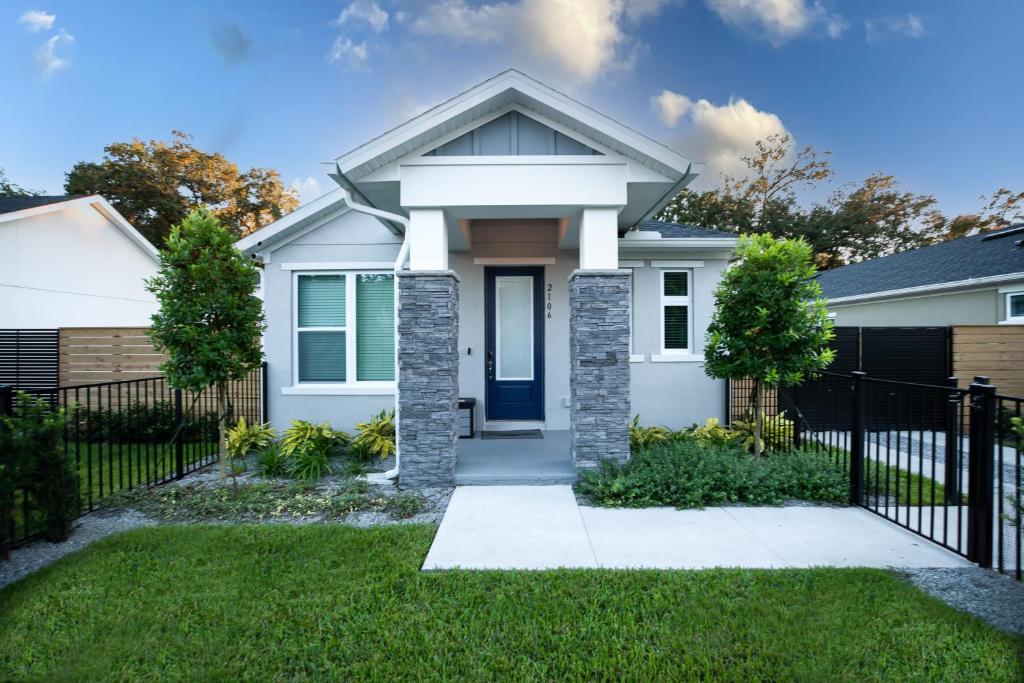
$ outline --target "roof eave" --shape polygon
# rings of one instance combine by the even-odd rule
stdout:
[[[830,305],[834,304],[853,303],[908,296],[919,294],[937,293],[952,290],[993,285],[1011,281],[1024,280],[1024,271],[978,278],[970,278],[962,280],[905,288],[838,297],[828,299]]]

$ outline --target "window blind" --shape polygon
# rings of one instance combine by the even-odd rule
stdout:
[[[298,282],[298,327],[346,327],[346,313],[345,302],[346,296],[345,275],[300,275]]]
[[[357,381],[393,381],[395,377],[394,283],[394,276],[389,274],[362,274],[357,277],[356,287]]]
[[[688,348],[688,306],[674,305],[667,305],[664,309],[664,348],[670,350],[684,350]]]

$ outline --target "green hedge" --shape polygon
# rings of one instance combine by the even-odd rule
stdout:
[[[781,452],[756,459],[733,446],[703,446],[692,439],[651,446],[636,453],[624,464],[605,461],[597,471],[583,473],[578,490],[600,505],[632,507],[665,506],[689,508],[736,503],[760,505],[779,505],[789,498],[818,502],[845,503],[848,496],[848,479],[846,473],[826,454],[807,452]]]

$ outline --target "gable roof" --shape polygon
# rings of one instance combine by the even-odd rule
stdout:
[[[159,251],[143,236],[101,195],[81,196],[15,197],[0,198],[0,224],[60,211],[70,207],[87,206],[98,212],[116,229],[120,232],[148,258],[159,265]]]
[[[1017,225],[998,232],[983,233],[903,252],[826,271],[817,276],[826,297],[833,301],[855,298],[881,298],[910,290],[951,288],[998,281],[1002,279],[1024,279],[1024,225]]]
[[[56,196],[18,196],[0,197],[0,214],[9,213],[26,209],[60,203],[79,198],[83,195],[58,195]]]
[[[577,133],[674,180],[698,174],[702,167],[680,153],[644,135],[542,83],[514,69],[509,69],[459,94],[339,157],[335,160],[338,170],[351,181],[357,181],[367,174],[418,149],[432,147],[443,137],[474,121],[511,104],[520,104]]]
[[[737,234],[689,224],[679,224],[651,219],[641,222],[638,226],[638,230],[658,232],[662,238],[737,238]]]

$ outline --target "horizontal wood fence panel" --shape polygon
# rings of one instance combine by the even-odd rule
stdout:
[[[988,326],[954,326],[953,331],[953,370],[961,386],[968,386],[975,376],[988,376],[1001,395],[1024,396],[1024,326],[1004,325]]]
[[[152,377],[160,374],[159,366],[166,360],[166,355],[155,350],[148,336],[148,328],[61,328],[60,333],[60,386],[71,386]]]

